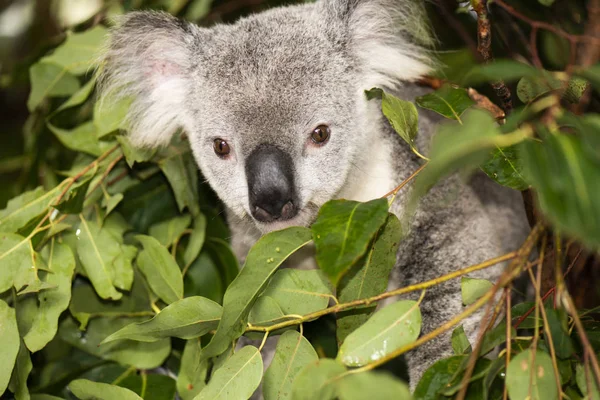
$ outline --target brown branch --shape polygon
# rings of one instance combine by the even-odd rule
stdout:
[[[489,63],[493,61],[493,56],[491,48],[491,42],[492,34],[491,25],[487,11],[487,0],[471,0],[471,4],[477,16],[478,50],[484,58],[485,63]],[[508,116],[512,110],[512,99],[510,90],[502,80],[501,80],[490,83],[497,96],[501,99],[503,109]]]

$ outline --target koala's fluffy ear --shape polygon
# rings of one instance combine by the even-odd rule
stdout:
[[[364,73],[364,86],[394,87],[401,81],[413,81],[430,72],[435,63],[428,48],[434,45],[422,2],[418,0],[320,0],[329,18],[340,22],[348,35],[348,47],[358,59]]]
[[[189,98],[190,82],[190,71],[192,64],[192,50],[198,41],[199,28],[161,12],[133,12],[117,19],[115,28],[112,29],[100,68],[99,83],[101,101],[115,101],[126,96],[133,99],[126,121],[131,140],[136,144],[142,146],[155,146],[167,143],[178,128],[190,126],[190,113],[186,105]]]

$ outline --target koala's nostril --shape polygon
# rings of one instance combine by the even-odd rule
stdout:
[[[287,220],[293,218],[297,213],[297,209],[291,200],[287,201],[278,201],[275,199],[271,198],[270,201],[261,202],[253,206],[252,214],[257,221],[264,222],[271,222],[275,220]]]

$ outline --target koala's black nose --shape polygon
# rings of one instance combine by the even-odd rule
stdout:
[[[273,145],[259,145],[249,156],[245,167],[248,186],[251,212],[254,218],[261,222],[271,222],[277,220],[285,220],[293,218],[298,213],[294,181],[293,163],[289,154]]]

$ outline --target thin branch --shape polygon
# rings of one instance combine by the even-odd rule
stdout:
[[[426,162],[416,170],[407,178],[399,185],[394,189],[383,196],[382,197],[382,198],[386,198],[390,196],[394,196],[407,184],[413,179],[426,167],[427,163],[428,162]]]

